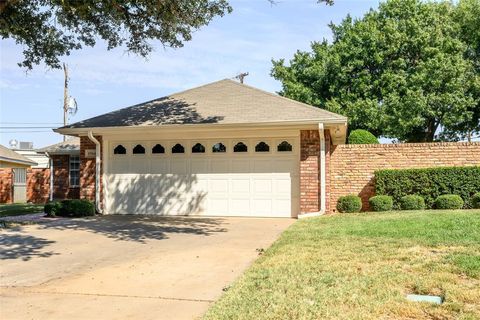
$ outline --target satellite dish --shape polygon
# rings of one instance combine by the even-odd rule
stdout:
[[[18,141],[14,139],[13,139],[9,141],[9,144],[11,148],[16,148],[18,145]]]
[[[67,110],[69,114],[69,115],[73,116],[77,113],[78,109],[78,106],[76,100],[71,95],[68,100],[68,105]]]

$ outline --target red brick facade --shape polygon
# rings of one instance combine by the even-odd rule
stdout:
[[[330,177],[330,194],[331,212],[335,212],[338,198],[343,195],[352,194],[359,195],[362,199],[364,210],[368,210],[368,199],[375,194],[374,179],[374,171],[382,169],[396,169],[419,168],[450,166],[461,166],[480,165],[480,142],[470,143],[453,143],[426,143],[359,145],[343,145],[333,146],[331,152]]]
[[[88,158],[86,156],[85,150],[91,149],[95,150],[96,146],[88,137],[82,136],[80,142],[80,198],[95,201],[95,187],[96,165],[96,157]],[[100,191],[101,199],[103,199],[103,183],[100,179]],[[95,137],[102,145],[102,137],[100,136],[95,136]],[[103,165],[101,165],[101,170],[103,175]],[[100,149],[102,150],[103,144]]]
[[[13,199],[13,172],[11,168],[0,168],[0,203],[11,203]]]
[[[79,187],[70,187],[69,170],[69,155],[51,155],[53,160],[54,174],[54,181],[53,196],[54,200],[71,199],[79,199]],[[44,203],[49,201],[50,195],[50,168],[27,168],[27,201],[34,203]],[[13,203],[13,172],[11,168],[0,168],[0,203]]]
[[[320,139],[318,130],[302,130],[300,134],[300,146],[301,150],[300,161],[300,213],[318,212],[321,208],[320,197]],[[325,142],[326,154],[325,161],[326,169],[328,167],[330,160],[330,135],[328,130],[325,130]],[[326,192],[327,196],[326,207],[328,211],[329,179],[329,174],[328,170],[326,172]]]

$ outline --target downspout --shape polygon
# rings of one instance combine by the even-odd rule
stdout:
[[[103,211],[100,204],[100,190],[101,168],[101,145],[99,141],[94,137],[92,131],[88,131],[88,137],[91,141],[95,143],[96,147],[96,165],[95,186],[95,203],[97,212],[101,214],[103,213]]]
[[[325,153],[326,149],[325,142],[324,128],[323,123],[319,123],[318,126],[319,135],[320,143],[320,156],[319,154],[320,160],[320,211],[316,212],[307,213],[305,214],[299,215],[299,219],[324,215],[326,211],[326,174]]]
[[[49,158],[50,166],[50,185],[49,196],[49,200],[50,202],[53,201],[53,192],[54,184],[53,186],[54,180],[54,171],[53,158],[47,153],[49,152],[45,152],[46,156]]]

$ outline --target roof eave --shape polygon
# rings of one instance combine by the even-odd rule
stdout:
[[[346,125],[347,121],[347,118],[339,117],[338,118],[318,119],[295,120],[266,122],[235,123],[229,123],[225,124],[221,123],[191,124],[170,124],[160,125],[130,126],[91,127],[79,128],[67,128],[63,127],[52,130],[57,133],[77,136],[86,134],[90,131],[94,132],[95,134],[106,133],[125,129],[142,131],[156,129],[183,129],[187,128],[192,129],[217,128],[228,128],[242,126],[247,127],[270,126],[284,126],[309,125],[321,123],[328,125]]]
[[[11,163],[16,163],[24,165],[37,165],[39,164],[33,161],[27,161],[15,159],[0,156],[0,160],[3,161]]]

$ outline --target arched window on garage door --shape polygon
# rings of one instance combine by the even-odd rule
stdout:
[[[156,144],[152,149],[152,154],[164,154],[165,152],[165,148],[160,144]]]
[[[196,143],[192,148],[192,153],[205,153],[205,147],[200,143]]]
[[[172,148],[172,154],[176,154],[185,153],[185,151],[184,147],[180,144],[176,143],[178,144],[175,144]]]
[[[226,148],[224,144],[222,143],[217,143],[212,146],[212,152],[215,153],[224,153],[226,152]]]
[[[121,145],[117,145],[114,149],[114,154],[119,155],[119,154],[121,155],[126,154],[126,149],[123,145],[119,144]]]
[[[269,145],[266,143],[262,141],[263,142],[258,143],[255,148],[255,152],[269,152]]]
[[[133,148],[133,154],[145,154],[145,149],[142,145],[138,144]]]
[[[234,151],[235,153],[248,152],[248,148],[247,145],[246,145],[242,142],[238,142],[234,147]]]
[[[292,145],[286,141],[282,141],[277,147],[277,151],[280,152],[291,152],[292,150]]]

